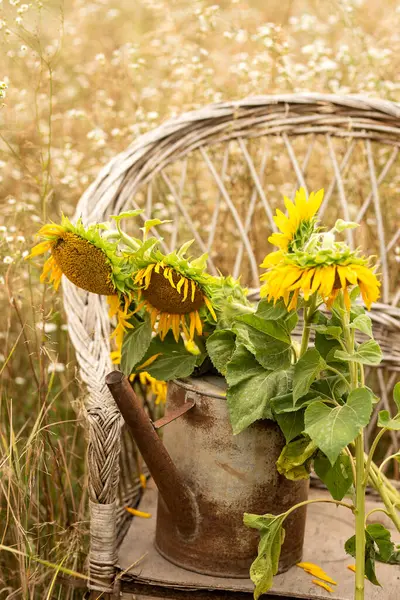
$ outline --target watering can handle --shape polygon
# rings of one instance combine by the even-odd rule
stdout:
[[[163,417],[153,422],[153,426],[156,430],[170,423],[178,418],[183,415],[195,406],[195,400],[188,400],[181,406],[170,412]]]

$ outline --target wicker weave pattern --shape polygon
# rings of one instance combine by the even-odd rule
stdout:
[[[104,220],[110,215],[129,208],[145,208],[144,220],[168,197],[168,215],[176,225],[163,231],[163,248],[168,251],[178,243],[194,237],[198,250],[210,252],[210,271],[216,273],[225,257],[216,251],[224,234],[224,225],[229,219],[235,234],[226,251],[229,268],[236,277],[241,273],[246,284],[257,288],[260,256],[266,249],[254,239],[254,230],[260,218],[274,231],[273,213],[274,207],[268,188],[267,164],[271,154],[267,143],[279,143],[286,162],[276,167],[293,180],[293,190],[300,185],[307,187],[307,173],[315,144],[323,145],[325,158],[332,174],[321,212],[330,211],[335,196],[339,214],[349,220],[359,220],[373,211],[382,282],[382,303],[375,307],[372,315],[376,335],[384,348],[386,368],[376,370],[384,407],[389,405],[389,391],[396,380],[396,371],[400,371],[400,294],[396,264],[389,259],[400,239],[400,229],[385,221],[379,186],[399,168],[400,124],[400,104],[358,97],[306,94],[254,97],[238,102],[211,105],[169,121],[141,137],[104,167],[80,200],[76,213],[87,224]],[[104,299],[75,289],[64,277],[63,287],[70,334],[75,347],[83,381],[87,384],[90,396],[88,401],[90,496],[91,502],[108,505],[116,500],[119,480],[119,496],[125,503],[131,502],[138,489],[133,477],[135,470],[129,451],[131,442],[124,437],[121,450],[121,417],[103,383],[106,374],[112,367],[109,357],[109,323]],[[201,163],[201,178],[206,172],[216,188],[212,201],[204,206],[205,222],[194,220],[190,196],[185,189],[188,179],[188,162],[194,158]],[[364,194],[356,215],[350,214],[346,180],[352,160],[360,151],[360,143],[366,160],[368,194]],[[229,170],[233,145],[238,159],[245,170],[250,189],[244,207],[238,205],[234,187],[229,186]],[[99,561],[109,565],[113,556],[99,558],[93,545],[91,560],[93,574],[99,572]],[[378,170],[374,151],[379,144],[387,153],[384,163]],[[297,157],[295,145],[298,138],[304,139],[308,148],[302,160]],[[256,137],[261,149],[261,160],[257,162],[250,146]],[[334,144],[341,139],[347,141],[346,151],[339,156]],[[353,248],[360,242],[350,229],[346,239]],[[92,525],[94,538],[101,534],[98,517]],[[119,530],[124,529],[123,511],[119,510]],[[398,444],[394,432],[389,450]],[[215,148],[222,149],[220,159],[216,160]],[[119,479],[119,464],[123,470]]]

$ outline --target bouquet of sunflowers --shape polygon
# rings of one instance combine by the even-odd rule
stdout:
[[[238,434],[260,418],[276,420],[285,437],[286,443],[277,462],[277,470],[291,480],[308,478],[312,467],[331,492],[332,502],[346,507],[355,515],[355,535],[346,542],[345,551],[355,557],[355,599],[363,600],[365,576],[376,585],[375,560],[400,565],[400,553],[390,538],[390,532],[381,525],[366,525],[365,502],[366,485],[370,484],[380,493],[387,514],[400,532],[400,495],[373,460],[379,440],[387,430],[400,430],[400,382],[393,388],[397,414],[380,411],[378,425],[380,429],[368,455],[364,454],[363,430],[370,423],[373,407],[378,399],[365,383],[364,365],[378,365],[382,359],[380,347],[373,337],[371,321],[359,299],[369,308],[378,299],[380,284],[369,259],[336,239],[337,234],[358,224],[338,220],[330,231],[320,227],[316,216],[323,198],[323,190],[308,195],[300,188],[293,202],[285,197],[286,215],[278,209],[274,219],[280,231],[270,236],[269,241],[280,249],[267,255],[261,266],[267,270],[261,277],[260,303],[249,303],[245,289],[231,277],[215,277],[206,273],[206,255],[193,260],[187,257],[191,242],[168,254],[161,253],[158,238],[149,236],[150,229],[164,222],[154,219],[144,222],[142,240],[130,236],[120,227],[123,219],[136,217],[140,211],[130,211],[111,217],[113,222],[84,226],[80,220],[75,226],[64,216],[60,225],[46,225],[37,233],[44,240],[32,249],[31,256],[50,251],[40,280],[49,279],[57,289],[62,273],[82,289],[107,296],[114,325],[112,358],[131,379],[138,376],[142,384],[149,384],[159,402],[165,399],[165,381],[214,370],[224,376],[228,384],[227,399],[233,433]],[[286,517],[300,506],[317,500],[308,500],[279,515],[244,515],[245,524],[260,531],[259,555],[251,567],[256,599],[270,588],[277,570]],[[302,315],[301,345],[292,335]],[[399,459],[399,452],[384,460]],[[367,341],[358,341],[360,333]]]

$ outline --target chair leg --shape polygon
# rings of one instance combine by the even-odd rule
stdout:
[[[118,409],[115,405],[108,404],[101,406],[89,406],[87,413],[89,428],[88,462],[89,484],[90,532],[89,569],[89,581],[90,599],[113,600],[120,597],[117,588],[118,582],[115,582],[117,555],[116,497],[118,489],[122,418]]]

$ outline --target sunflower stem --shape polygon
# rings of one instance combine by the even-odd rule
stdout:
[[[355,447],[355,527],[356,549],[355,593],[354,600],[364,600],[365,562],[365,497],[366,485],[364,455],[364,446],[363,431],[362,429],[354,441]],[[347,350],[351,356],[354,352],[354,332],[350,330],[349,312],[344,305],[343,293],[340,294],[341,304],[341,318],[344,338]],[[350,373],[350,389],[354,390],[359,386],[358,375],[358,366],[354,361],[350,361],[349,365]]]
[[[304,325],[301,343],[300,353],[299,358],[301,358],[307,350],[311,331],[311,325],[312,319],[316,309],[317,297],[316,293],[311,296],[309,305],[304,308]]]

